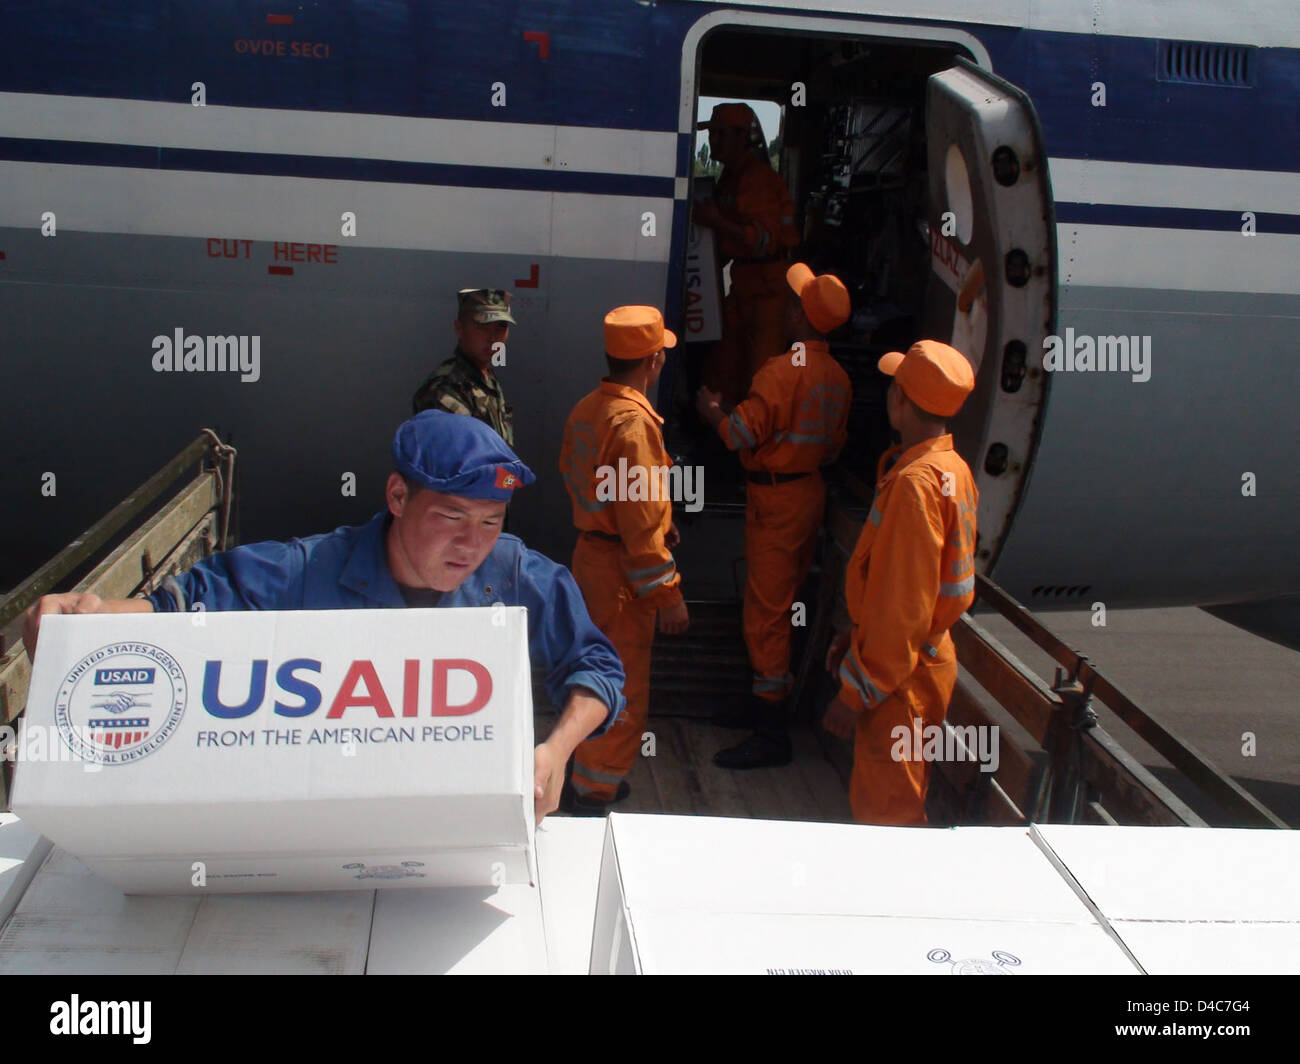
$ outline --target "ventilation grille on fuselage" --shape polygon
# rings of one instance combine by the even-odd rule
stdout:
[[[1253,48],[1245,46],[1177,41],[1160,43],[1158,79],[1163,81],[1250,88],[1253,69]]]

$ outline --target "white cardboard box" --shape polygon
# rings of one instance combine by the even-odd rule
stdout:
[[[9,918],[51,848],[50,842],[12,813],[0,813],[0,927]]]
[[[220,895],[202,897],[126,896],[65,851],[53,849],[0,935],[0,975],[27,974],[359,974],[364,970],[375,894],[369,891]]]
[[[0,935],[0,974],[136,973],[303,974],[485,973],[502,974],[585,974],[588,968],[598,873],[605,827],[602,820],[550,816],[536,834],[538,885],[512,884],[497,888],[439,888],[376,893],[366,891],[224,895],[203,897],[125,896],[74,857],[57,848],[44,860],[50,844],[9,814],[0,817],[2,851],[24,860],[13,868],[32,883]]]
[[[783,974],[847,972],[949,972],[1135,974],[1136,967],[1038,848],[1025,828],[914,829],[694,817],[609,815],[591,953],[591,972]]]
[[[44,620],[18,752],[13,807],[23,820],[127,892],[184,893],[476,886],[534,882],[532,713],[525,612],[522,608],[209,613],[182,615],[49,616]]]
[[[551,816],[544,820],[537,835],[538,882],[544,919],[550,970],[552,974],[581,975],[589,972],[593,926],[606,824],[599,818]]]
[[[548,954],[539,887],[514,883],[500,888],[450,888],[382,893],[376,894],[366,974],[548,974]]]
[[[493,891],[469,888],[402,892],[376,897],[366,974],[585,974],[588,970],[596,892],[605,827],[599,819],[552,816],[545,819],[536,834],[538,885],[508,885]]]
[[[1033,829],[1040,844],[1085,899],[1107,921],[1145,971],[1152,974],[1300,974],[1300,833],[1282,830],[1062,825],[1039,825]]]

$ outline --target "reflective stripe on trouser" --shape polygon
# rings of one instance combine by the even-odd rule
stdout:
[[[745,537],[747,575],[742,614],[743,632],[754,677],[783,678],[789,676],[794,597],[806,576],[815,549],[817,533],[823,519],[825,488],[819,473],[776,485],[748,484]],[[791,684],[755,681],[751,692],[761,699],[778,700],[788,695]],[[803,622],[810,625],[812,603],[805,603]]]
[[[572,781],[575,792],[601,799],[612,799],[619,783],[634,765],[648,717],[650,661],[657,609],[634,597],[627,585],[622,566],[624,554],[621,545],[582,537],[574,551],[572,569],[594,624],[608,637],[622,660],[626,676],[623,692],[628,701],[624,716],[603,735],[580,743],[575,751]]]
[[[937,656],[919,656],[917,667],[904,683],[873,710],[869,708],[859,714],[854,743],[854,762],[850,785],[850,802],[855,823],[906,826],[926,825],[925,805],[930,767],[912,741],[916,734],[914,720],[919,720],[922,728],[943,723],[958,673],[954,644],[946,633],[934,643]],[[906,728],[909,738],[907,745],[899,745],[895,728]],[[892,755],[894,749],[912,754],[911,760],[895,760]]]
[[[732,265],[732,288],[722,304],[722,336],[705,361],[703,381],[711,389],[721,392],[725,403],[734,405],[747,396],[753,375],[768,358],[781,354],[788,349],[784,336],[784,310],[789,292],[785,278],[786,263]]]

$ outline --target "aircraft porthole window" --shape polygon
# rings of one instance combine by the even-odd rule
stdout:
[[[1008,252],[1005,258],[1005,274],[1007,282],[1015,287],[1023,287],[1029,282],[1032,272],[1031,264],[1027,254],[1021,249],[1015,248]]]
[[[1019,390],[1026,373],[1027,348],[1024,342],[1017,339],[1012,339],[1004,346],[1004,357],[1002,369],[1001,387],[1005,392],[1013,393]]]
[[[949,210],[953,212],[955,219],[956,235],[961,244],[969,245],[973,230],[973,201],[967,165],[960,147],[954,143],[948,147],[945,163],[945,186]]]
[[[1006,445],[1000,442],[996,442],[989,447],[984,464],[984,470],[991,476],[999,476],[1007,469],[1008,455],[1008,449]]]
[[[995,178],[1001,185],[1008,187],[1015,184],[1020,174],[1020,164],[1017,155],[1010,147],[1004,145],[998,147],[992,155],[992,166]]]

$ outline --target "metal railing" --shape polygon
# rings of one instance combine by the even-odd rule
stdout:
[[[97,563],[68,591],[92,592],[106,598],[120,598],[149,593],[161,579],[191,565],[206,554],[228,547],[235,451],[206,428],[195,439],[104,516],[0,600],[0,630],[11,624],[44,595],[58,591],[70,578],[102,554]],[[32,667],[21,641],[0,655],[0,726],[8,726],[25,708]],[[198,465],[197,474],[179,484],[160,508],[110,548],[115,537],[159,503],[191,467]],[[2,802],[6,809],[13,759],[5,757]]]
[[[1011,741],[1003,728],[998,770],[984,773],[974,758],[931,766],[947,794],[945,812],[961,822],[1006,823],[1067,823],[1203,825],[1213,822],[1252,827],[1287,828],[1287,824],[1189,743],[1146,711],[991,579],[976,576],[976,601],[996,612],[1050,657],[1059,668],[1050,685],[1020,660],[968,612],[950,629],[961,669],[945,723],[948,734],[970,726],[990,727],[1009,717],[1028,735],[1029,743]],[[842,610],[843,569],[861,527],[861,517],[840,506],[832,507],[826,579],[834,581],[836,609]],[[1166,760],[1180,776],[1181,797],[1141,762],[1100,723],[1093,704],[1102,705]]]

